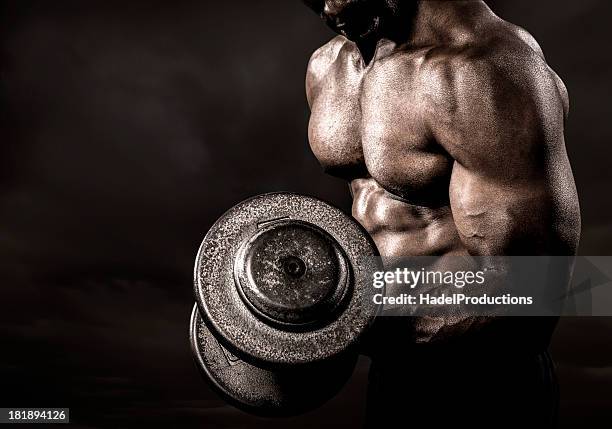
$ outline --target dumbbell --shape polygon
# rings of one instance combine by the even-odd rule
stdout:
[[[191,318],[190,339],[196,362],[211,385],[227,402],[245,411],[261,415],[293,415],[312,410],[335,395],[352,374],[359,352],[359,341],[372,323],[380,308],[367,296],[371,288],[371,273],[380,269],[380,259],[375,245],[365,230],[353,219],[338,209],[315,198],[291,193],[273,193],[253,197],[231,208],[208,231],[197,254],[194,272],[194,282],[196,301]]]

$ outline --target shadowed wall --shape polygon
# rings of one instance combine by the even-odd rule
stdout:
[[[0,406],[70,406],[77,427],[208,427],[223,428],[360,426],[367,363],[364,359],[343,394],[320,410],[293,420],[268,421],[247,416],[222,403],[202,381],[193,363],[187,340],[188,319],[192,303],[191,274],[194,255],[206,230],[231,205],[254,194],[283,189],[315,195],[349,210],[348,188],[344,183],[323,174],[308,147],[306,134],[308,114],[303,81],[309,54],[333,35],[300,1],[256,1],[212,2],[200,1],[13,1],[0,3],[0,262],[2,295],[0,317]],[[529,30],[542,45],[548,61],[568,85],[572,105],[566,138],[582,204],[584,228],[580,254],[612,254],[612,201],[607,197],[612,184],[610,106],[612,59],[607,53],[612,34],[612,5],[605,0],[565,1],[489,1],[498,15]],[[565,426],[604,427],[612,415],[612,322],[608,319],[562,320],[553,347],[562,383],[562,420]]]

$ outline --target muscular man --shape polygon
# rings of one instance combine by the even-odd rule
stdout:
[[[576,190],[564,143],[564,124],[568,111],[568,97],[563,82],[547,64],[539,45],[526,31],[497,17],[482,1],[345,0],[307,1],[339,35],[314,53],[309,63],[305,87],[311,111],[309,134],[310,146],[326,172],[348,180],[353,197],[352,215],[369,231],[384,258],[422,255],[574,255],[579,237],[580,219]],[[370,382],[368,421],[374,427],[418,420],[428,413],[433,422],[463,422],[490,427],[520,424],[549,424],[554,414],[554,378],[545,352],[553,326],[548,320],[497,320],[480,323],[472,319],[459,321],[417,318],[407,321],[392,320],[376,331]]]

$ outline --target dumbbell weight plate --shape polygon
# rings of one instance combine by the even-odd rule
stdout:
[[[197,364],[216,392],[229,403],[244,411],[260,415],[280,416],[278,415],[296,415],[316,408],[337,394],[353,372],[356,362],[356,354],[343,356],[341,360],[334,360],[317,365],[311,365],[275,371],[260,368],[243,361],[221,346],[205,325],[196,304],[191,315],[190,334],[191,344]]]
[[[223,346],[239,357],[258,366],[296,365],[323,361],[343,353],[355,346],[359,337],[372,322],[379,309],[367,296],[371,291],[371,272],[380,269],[375,245],[365,230],[353,219],[338,209],[317,199],[290,193],[276,193],[262,195],[246,200],[226,212],[212,227],[206,235],[198,252],[194,272],[194,284],[197,303],[207,326]],[[320,283],[320,289],[314,288],[306,295],[313,299],[305,304],[303,313],[294,320],[290,317],[284,318],[279,310],[286,305],[294,311],[300,302],[290,300],[282,288],[277,290],[286,295],[279,298],[269,286],[268,280],[257,267],[258,257],[281,262],[286,271],[269,269],[276,279],[293,272],[299,275],[304,268]],[[298,286],[312,287],[311,283],[303,284],[301,278],[296,283],[280,282],[291,291],[301,293]],[[277,232],[281,234],[278,248],[270,250],[258,240],[268,245]],[[297,246],[290,244],[292,235],[296,235]],[[285,248],[293,249],[288,255],[280,255]],[[323,324],[312,324],[318,319],[327,319]],[[300,250],[300,243],[312,243],[304,248]],[[339,283],[337,288],[329,286],[334,282]],[[270,237],[260,238],[269,233]]]

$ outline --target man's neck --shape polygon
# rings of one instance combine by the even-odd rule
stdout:
[[[402,2],[397,14],[386,18],[379,32],[366,40],[358,42],[357,45],[366,64],[370,63],[375,55],[377,46],[382,39],[387,39],[398,45],[416,47],[434,46],[445,44],[460,37],[462,32],[474,22],[482,13],[491,11],[482,0],[454,1],[436,1],[420,0]]]
[[[405,43],[410,46],[418,47],[442,45],[450,43],[461,38],[468,30],[473,29],[484,14],[492,13],[486,4],[481,0],[449,1],[433,1],[423,0],[418,2],[417,9],[413,19],[410,34]]]

